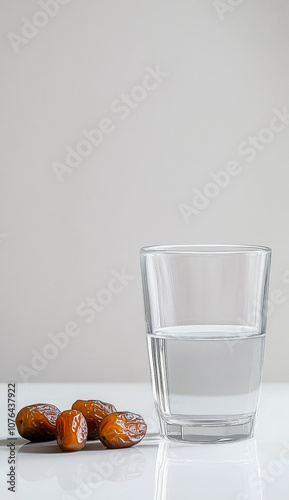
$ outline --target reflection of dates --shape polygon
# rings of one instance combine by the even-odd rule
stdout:
[[[138,478],[144,473],[146,466],[146,460],[144,456],[139,449],[128,449],[120,458],[118,457],[119,462],[117,466],[113,467],[113,471],[109,477],[109,481],[118,482],[122,482]]]
[[[86,401],[82,400],[78,400],[73,404],[72,408],[81,412],[84,416],[86,420],[88,428],[88,440],[94,440],[98,439],[98,428],[100,423],[103,419],[105,417],[111,413],[116,411],[116,409],[113,405],[97,400],[90,400]]]
[[[69,455],[62,454],[55,442],[46,442],[44,443],[27,443],[21,447],[17,456],[18,471],[21,477],[26,481],[40,481],[56,478],[62,490],[73,492],[84,491],[85,485],[94,489],[97,484],[100,489],[104,485],[106,481],[119,482],[123,482],[137,479],[144,473],[146,466],[146,457],[139,448],[127,448],[123,453],[115,450],[105,451],[100,442],[96,448],[94,444],[89,447],[94,453],[73,453]],[[41,459],[37,459],[37,454],[41,455]],[[99,498],[102,498],[101,493]]]
[[[146,424],[140,415],[129,412],[115,412],[105,417],[101,422],[99,426],[99,438],[104,445],[108,448],[123,448],[130,447],[140,442],[145,435],[147,428]]]
[[[70,454],[68,461],[67,456],[61,457],[65,460],[59,460],[57,463],[56,472],[56,476],[60,486],[64,491],[76,491],[82,484],[86,484],[87,476],[88,476],[89,460],[91,460],[91,457],[87,457],[87,464],[83,459],[83,454]],[[70,498],[75,498],[74,496]]]
[[[56,430],[57,442],[60,448],[66,451],[75,451],[79,450],[83,448],[87,440],[87,433],[88,433],[86,421],[82,413],[76,410],[68,410],[61,413],[56,422]]]
[[[68,458],[66,454],[62,454],[56,443],[48,442],[44,443],[27,443],[20,448],[17,457],[17,466],[20,476],[26,481],[42,481],[51,479],[56,477],[60,486],[63,490],[72,491],[77,489],[81,484],[86,482],[89,465],[91,461],[91,455],[86,456],[82,454],[72,453]],[[42,455],[38,460],[38,454]]]
[[[19,433],[22,437],[31,441],[46,441],[55,439],[56,422],[57,418],[60,414],[60,410],[53,405],[47,404],[36,404],[22,408],[17,415],[16,420],[16,425]]]
[[[17,470],[21,477],[26,481],[41,481],[48,480],[55,477],[55,454],[52,452],[46,454],[47,446],[50,451],[54,449],[58,450],[56,443],[51,443],[47,442],[43,444],[39,443],[27,443],[20,448],[17,455]],[[40,452],[39,447],[41,450],[41,459],[36,455]]]

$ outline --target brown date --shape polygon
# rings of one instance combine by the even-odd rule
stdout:
[[[49,404],[36,404],[34,405],[26,406],[19,411],[16,418],[16,424],[18,432],[24,438],[36,442],[47,441],[56,439],[55,433],[56,429],[56,421],[61,412],[56,406]]]
[[[104,445],[108,448],[123,448],[130,447],[140,442],[146,434],[147,426],[143,419],[140,415],[129,412],[115,412],[105,417],[101,422],[99,426],[99,438]]]
[[[56,422],[56,432],[57,442],[61,449],[68,451],[76,451],[81,449],[86,445],[88,431],[86,421],[82,413],[76,410],[66,410],[59,415]]]
[[[95,440],[99,438],[98,431],[99,425],[103,418],[112,413],[116,411],[116,408],[111,404],[103,402],[99,400],[77,400],[72,406],[72,408],[81,412],[84,416],[86,420],[88,428],[88,440]]]

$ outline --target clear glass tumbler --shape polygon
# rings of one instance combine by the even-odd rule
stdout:
[[[141,248],[141,263],[150,367],[155,403],[160,422],[160,434],[179,441],[208,442],[228,441],[253,437],[256,412],[258,405],[264,353],[267,312],[267,302],[271,255],[271,251],[268,247],[240,245],[206,245],[174,246],[170,245]]]

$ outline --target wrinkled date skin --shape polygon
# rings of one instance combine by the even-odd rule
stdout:
[[[99,426],[99,438],[104,445],[108,448],[123,448],[130,447],[140,442],[146,434],[147,426],[143,419],[140,415],[129,412],[115,412],[105,417],[101,422]]]
[[[102,420],[108,415],[114,412],[116,412],[116,408],[111,404],[103,402],[99,400],[77,400],[72,406],[72,408],[81,412],[84,416],[86,420],[88,428],[88,440],[95,440],[99,438],[98,431],[99,425]]]
[[[42,442],[56,439],[56,421],[61,412],[56,406],[49,404],[36,404],[34,405],[26,406],[19,411],[16,418],[16,424],[19,434],[24,438],[33,442]]]
[[[83,448],[86,444],[88,431],[86,421],[82,413],[76,410],[66,410],[60,414],[56,422],[56,432],[57,442],[60,448],[66,451],[77,451]]]

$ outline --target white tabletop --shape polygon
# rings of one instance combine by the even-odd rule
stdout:
[[[97,441],[90,441],[81,452],[68,453],[62,452],[55,442],[32,444],[18,437],[16,441],[16,493],[9,492],[7,482],[9,467],[8,460],[10,452],[9,445],[15,438],[8,438],[7,419],[7,384],[0,384],[1,407],[0,422],[0,467],[0,499],[13,498],[45,500],[107,499],[128,500],[180,500],[184,499],[217,500],[289,500],[289,384],[264,384],[262,391],[256,435],[254,439],[227,444],[201,445],[176,444],[159,438],[157,421],[154,413],[151,389],[148,384],[109,384],[18,384],[16,397],[17,409],[32,403],[53,403],[62,410],[70,408],[75,399],[100,399],[114,404],[118,410],[128,410],[141,414],[148,424],[148,433],[139,445],[127,449],[107,450]]]

